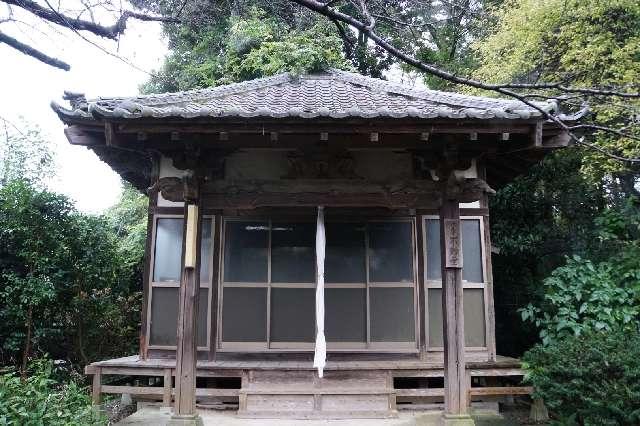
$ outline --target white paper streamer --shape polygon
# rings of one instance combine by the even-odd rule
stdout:
[[[325,306],[324,301],[324,270],[326,241],[324,221],[324,208],[319,205],[318,210],[316,236],[317,281],[316,294],[316,321],[317,331],[313,366],[318,369],[318,377],[323,378],[323,371],[326,364],[326,342],[324,332]]]

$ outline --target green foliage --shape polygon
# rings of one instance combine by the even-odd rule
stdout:
[[[566,258],[566,264],[557,268],[543,282],[542,297],[520,310],[522,320],[533,323],[540,331],[540,336],[544,345],[574,335],[578,335],[592,331],[609,331],[619,329],[627,329],[638,330],[640,323],[640,245],[638,238],[640,227],[640,213],[637,200],[630,196],[622,206],[612,206],[603,209],[593,222],[589,244],[584,252],[597,261],[582,258],[576,254]]]
[[[105,212],[105,217],[118,240],[118,248],[122,269],[120,280],[128,282],[131,289],[139,291],[141,287],[144,262],[144,255],[147,233],[148,197],[141,193],[128,183],[123,181],[123,191],[117,203]]]
[[[491,35],[475,42],[474,48],[480,63],[473,76],[487,82],[561,82],[569,86],[588,87],[636,87],[640,77],[640,4],[634,0],[591,1],[569,0],[511,0],[504,8],[496,9],[495,27]],[[618,100],[593,97],[589,99],[592,122],[614,128],[625,127],[625,131],[640,136],[640,127],[633,119],[640,108],[640,101],[632,99]],[[601,180],[608,174],[619,174],[638,173],[639,169],[610,159],[598,153],[586,151],[587,160],[584,164],[584,172],[596,180]],[[599,131],[596,140],[600,146],[628,157],[638,157],[640,150],[638,141]]]
[[[249,15],[243,18],[234,16],[210,26],[193,28],[185,26],[179,28],[179,38],[160,73],[142,88],[144,92],[172,91],[208,87],[267,76],[287,71],[296,74],[321,71],[330,68],[348,69],[349,65],[342,53],[340,39],[330,27],[319,23],[304,29],[288,29],[285,24],[267,16],[263,11],[254,8],[250,10]]]
[[[65,197],[34,187],[28,181],[14,180],[0,188],[0,305],[4,307],[0,312],[0,329],[3,363],[16,364],[21,358],[22,368],[35,353],[48,353],[59,359],[68,359],[84,364],[99,357],[120,355],[133,351],[137,340],[140,300],[139,284],[132,282],[132,276],[123,260],[117,236],[104,218],[79,214]]]
[[[553,271],[550,277],[544,280],[544,297],[542,306],[538,307],[531,304],[521,310],[522,320],[534,322],[539,329],[543,344],[561,340],[573,335],[579,335],[592,330],[609,332],[620,328],[638,330],[640,323],[640,247],[630,247],[613,261],[607,261],[596,264],[576,256],[567,259],[567,264]]]
[[[562,424],[603,425],[640,425],[640,333],[636,330],[615,330],[604,332],[590,332],[575,336],[569,336],[548,346],[537,346],[525,354],[524,358],[526,373],[525,380],[535,387],[534,397],[542,398],[551,411],[560,418]]]
[[[0,187],[15,179],[22,179],[27,180],[37,185],[42,185],[44,181],[54,175],[54,156],[48,142],[37,125],[32,124],[23,119],[13,123],[0,118],[0,130],[2,134],[0,138]]]
[[[29,376],[23,379],[11,371],[0,374],[0,424],[5,425],[36,426],[62,425],[66,426],[77,425],[102,425],[107,423],[107,419],[98,411],[93,408],[87,391],[73,381],[60,385],[54,380],[53,363],[45,358],[33,362],[30,366]]]

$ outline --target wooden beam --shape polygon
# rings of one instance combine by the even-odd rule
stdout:
[[[85,146],[104,145],[104,134],[102,133],[93,132],[89,131],[85,128],[81,127],[77,125],[72,125],[64,128],[64,133],[68,140],[70,144],[75,145]]]
[[[440,210],[442,286],[443,334],[445,403],[444,424],[464,416],[464,423],[468,420],[473,424],[470,417],[466,418],[468,402],[465,361],[464,319],[463,302],[462,269],[463,264],[460,222],[459,200],[454,197],[447,197]]]
[[[151,133],[170,133],[175,130],[184,133],[218,133],[222,132],[237,133],[249,133],[264,134],[272,132],[277,132],[282,134],[291,133],[318,133],[322,132],[337,133],[392,133],[396,134],[407,133],[417,134],[427,132],[434,134],[450,133],[455,134],[468,134],[474,132],[481,134],[496,134],[509,133],[530,134],[532,121],[505,121],[501,122],[491,121],[467,121],[463,120],[420,122],[400,122],[396,119],[387,122],[378,119],[369,121],[355,120],[342,120],[331,122],[312,122],[308,120],[292,121],[254,122],[238,121],[201,123],[187,122],[156,122],[142,123],[138,121],[134,122],[126,122],[118,124],[118,131],[124,133],[135,133],[139,131],[145,131]]]
[[[485,193],[495,192],[481,179],[461,179],[454,182],[439,182],[423,179],[410,180],[397,182],[376,182],[358,179],[280,179],[276,180],[215,180],[204,183],[200,190],[203,205],[207,208],[222,209],[228,208],[247,209],[266,207],[317,206],[348,207],[425,208],[439,208],[444,192],[462,202],[472,202],[481,199]],[[180,201],[184,198],[182,181],[177,178],[161,178],[156,185],[165,199],[172,201]]]
[[[542,147],[542,140],[543,122],[541,121],[534,126],[533,125],[533,130],[531,134],[532,141],[532,145],[536,148],[538,148]]]
[[[100,405],[101,401],[102,386],[101,381],[101,370],[99,367],[95,369],[93,376],[92,385],[92,399],[93,405]]]
[[[571,141],[571,138],[567,132],[564,132],[547,139],[542,142],[542,147],[547,148],[562,148],[568,146]]]
[[[199,251],[193,249],[201,237],[201,216],[198,211],[199,195],[196,181],[191,179],[182,180],[183,192],[185,227],[183,234],[183,264],[179,294],[179,302],[177,332],[175,400],[173,416],[177,419],[186,419],[195,421],[198,417],[196,411],[196,373],[197,351],[196,343],[197,337],[197,313],[200,281],[197,269]]]
[[[105,129],[105,144],[107,147],[116,146],[117,144],[117,137],[113,123],[107,122],[106,121],[104,125]]]
[[[172,373],[171,369],[165,369],[163,376],[163,406],[167,407],[171,407],[173,386],[172,383]]]

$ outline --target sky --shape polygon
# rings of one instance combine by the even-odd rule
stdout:
[[[65,90],[85,93],[88,98],[100,96],[136,95],[140,84],[148,80],[148,75],[103,52],[83,39],[73,32],[47,26],[14,8],[15,16],[26,24],[15,25],[1,24],[0,30],[70,64],[72,70],[64,71],[53,68],[0,43],[0,118],[19,124],[21,117],[40,126],[54,148],[58,173],[49,184],[50,189],[66,195],[75,201],[77,208],[88,213],[99,213],[116,202],[121,192],[120,178],[91,151],[83,147],[71,146],[64,135],[64,127],[49,106],[51,101],[66,104],[61,98]],[[117,54],[142,69],[151,71],[159,67],[167,51],[166,42],[162,36],[160,24],[151,22],[137,22],[130,19],[125,33],[118,43],[84,34],[88,39]],[[112,24],[110,17],[105,17],[102,24]],[[0,18],[6,12],[0,9]]]

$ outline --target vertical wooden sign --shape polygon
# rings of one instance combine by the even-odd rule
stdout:
[[[444,227],[445,235],[444,233],[445,247],[445,268],[463,268],[463,262],[461,242],[460,219],[444,219]]]

